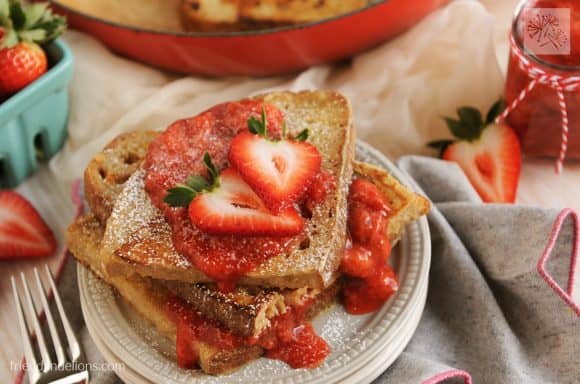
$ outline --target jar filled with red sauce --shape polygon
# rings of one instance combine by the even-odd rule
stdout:
[[[580,75],[580,0],[528,0],[520,3],[516,10],[512,28],[512,42],[505,93],[507,106],[522,96],[522,90],[527,88],[532,80],[529,67],[547,74],[559,76],[562,81],[573,80]],[[524,153],[531,156],[561,157],[563,117],[557,90],[554,84],[539,81],[507,116],[507,121],[518,134]],[[568,118],[568,141],[566,157],[580,159],[580,88],[564,90],[563,94]],[[528,66],[523,66],[517,52],[529,62]]]

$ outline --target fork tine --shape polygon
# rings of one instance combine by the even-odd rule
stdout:
[[[37,268],[34,268],[35,279],[39,294],[41,300],[51,336],[55,350],[57,359],[57,363],[59,368],[63,366],[65,362],[65,356],[63,347],[48,303],[46,291],[42,282]]]
[[[34,353],[25,317],[18,292],[14,275],[11,278],[11,283],[14,297],[23,346],[25,359],[27,364],[27,370],[31,383],[35,383],[40,376],[40,372],[38,366]]]
[[[77,384],[81,383],[84,384],[89,383],[89,372],[87,371],[83,371],[72,375],[52,382],[49,384]]]
[[[72,328],[64,310],[61,299],[59,294],[51,272],[47,264],[45,268],[53,295],[65,333],[70,351],[70,355],[72,362],[76,362],[80,358],[82,354],[80,345]]]
[[[52,365],[51,357],[47,348],[45,339],[40,324],[37,311],[33,301],[27,281],[23,272],[21,272],[21,277],[22,283],[24,287],[24,292],[26,299],[29,314],[32,314],[32,318],[31,320],[37,341],[42,361],[42,372],[47,372],[51,369]]]

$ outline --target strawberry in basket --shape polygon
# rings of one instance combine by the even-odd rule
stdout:
[[[66,26],[65,19],[61,16],[54,15],[46,3],[24,4],[16,0],[0,0],[0,98],[5,97],[22,89],[45,73],[48,66],[46,54],[41,45],[49,43],[62,34]]]

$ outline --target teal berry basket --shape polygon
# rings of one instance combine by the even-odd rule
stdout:
[[[59,151],[65,141],[69,111],[68,85],[72,77],[73,71],[73,56],[68,46],[60,40],[56,41],[44,47],[48,58],[49,68],[47,72],[38,79],[0,104],[0,188],[8,188],[17,186],[36,170],[40,161],[46,161]]]

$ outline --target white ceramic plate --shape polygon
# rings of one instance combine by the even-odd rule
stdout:
[[[341,306],[335,306],[315,319],[313,324],[317,331],[330,345],[332,352],[322,366],[313,370],[291,368],[279,361],[262,358],[229,375],[214,377],[205,375],[200,372],[182,370],[176,364],[172,345],[144,322],[119,298],[114,295],[112,289],[79,265],[78,279],[83,310],[88,329],[106,358],[126,364],[125,380],[140,384],[139,377],[148,379],[144,382],[164,383],[307,383],[371,382],[394,361],[407,344],[415,330],[425,303],[431,252],[429,228],[424,217],[408,226],[399,244],[395,249],[392,258],[400,280],[400,289],[380,310],[370,315],[358,316],[348,315]],[[410,182],[389,160],[368,145],[358,141],[357,146],[357,159],[383,167],[408,186]]]

